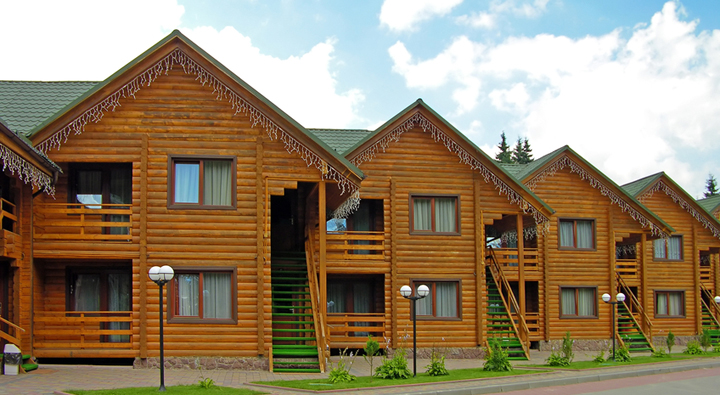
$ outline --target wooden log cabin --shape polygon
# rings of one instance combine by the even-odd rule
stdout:
[[[50,159],[44,174],[57,175],[52,194],[32,193],[45,185],[26,186],[17,209],[25,257],[10,264],[13,281],[5,286],[13,296],[7,321],[26,330],[18,339],[22,350],[41,358],[133,358],[138,367],[153,365],[159,354],[159,320],[164,316],[164,350],[169,364],[197,367],[201,357],[212,357],[227,367],[289,371],[321,371],[330,348],[361,348],[370,334],[397,347],[411,330],[411,304],[398,293],[402,285],[428,285],[431,295],[417,303],[419,348],[446,347],[456,356],[477,357],[489,338],[498,338],[519,358],[527,358],[530,345],[558,339],[569,329],[577,339],[610,339],[611,333],[607,306],[594,305],[597,324],[590,330],[586,319],[563,316],[562,295],[595,286],[593,296],[620,288],[618,246],[641,245],[674,230],[568,148],[554,152],[519,176],[519,169],[501,167],[422,101],[416,101],[376,130],[306,129],[176,30],[105,81],[80,83],[0,82],[0,116],[13,119],[12,133],[29,137],[33,148]],[[566,250],[559,244],[564,220],[591,217],[595,241],[592,251]],[[639,306],[646,306],[649,292],[635,276],[653,271],[645,254],[621,269],[633,273],[624,285],[638,291]],[[171,265],[176,273],[162,296],[147,274],[151,266]],[[589,270],[569,276],[574,262]],[[11,111],[5,104],[44,111]],[[568,204],[568,195],[580,205]]]
[[[520,309],[529,317],[537,316],[542,326],[533,340],[558,340],[568,332],[582,342],[606,341],[612,330],[611,305],[603,303],[599,295],[606,293],[614,295],[622,291],[627,297],[626,302],[618,305],[618,325],[617,340],[634,351],[652,351],[652,321],[647,313],[648,299],[647,276],[651,268],[649,257],[644,253],[653,240],[665,238],[674,231],[671,227],[569,147],[564,146],[528,164],[504,164],[503,166],[556,211],[547,234],[529,234],[522,240],[515,238],[510,254],[523,255],[517,250],[528,244],[538,247],[544,263],[542,272],[536,272],[523,264],[511,269],[520,300],[528,300]],[[499,249],[495,256],[508,254],[504,249]],[[598,348],[599,344],[585,344],[586,348]]]
[[[661,217],[676,230],[670,238],[655,240],[646,252],[651,268],[645,278],[647,285],[645,289],[648,309],[653,316],[653,330],[655,334],[666,334],[670,331],[677,335],[691,336],[701,332],[705,329],[709,330],[716,339],[720,338],[719,309],[713,298],[718,294],[718,260],[720,249],[720,222],[688,194],[665,173],[662,172],[637,180],[622,187]]]

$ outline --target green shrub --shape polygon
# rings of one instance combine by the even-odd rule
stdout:
[[[713,347],[713,352],[718,353],[720,353],[720,344],[715,344]]]
[[[573,347],[574,341],[571,337],[569,330],[565,336],[562,340],[562,353],[564,357],[568,362],[568,364],[573,361],[574,357]]]
[[[350,360],[349,364],[346,360],[346,356],[347,348],[340,352],[340,357],[336,367],[332,362],[330,362],[331,368],[328,378],[330,383],[334,384],[337,383],[341,383],[353,381],[356,379],[356,376],[350,374],[349,372],[354,362],[355,357],[351,351],[350,356]]]
[[[412,373],[410,371],[408,367],[408,363],[405,357],[406,351],[402,348],[397,348],[392,358],[385,358],[381,366],[378,367],[375,371],[375,376],[384,379],[405,379],[410,377]]]
[[[569,366],[570,364],[570,360],[566,357],[558,353],[553,350],[550,355],[548,359],[546,360],[549,366],[560,367]]]
[[[688,342],[688,343],[685,350],[683,352],[684,354],[693,355],[701,355],[705,353],[701,350],[701,347],[700,343],[696,340],[692,340]]]
[[[672,349],[672,348],[675,344],[675,335],[671,332],[673,331],[669,331],[668,334],[666,341],[666,344],[668,348],[668,353],[671,353]]]
[[[373,369],[374,362],[374,358],[379,352],[380,348],[379,343],[375,340],[369,334],[364,351],[365,353],[363,357],[370,367],[370,373],[371,381],[373,376],[374,368]]]
[[[442,354],[433,349],[431,356],[431,361],[430,365],[426,366],[426,373],[431,376],[436,376],[449,375],[449,371],[445,368],[445,355]]]
[[[513,368],[508,358],[508,354],[506,350],[502,349],[499,342],[496,338],[490,338],[488,342],[489,346],[485,349],[485,362],[482,370],[498,372],[502,371],[511,371]]]
[[[593,362],[600,363],[602,363],[606,361],[605,356],[605,350],[600,350],[595,356],[593,360]]]
[[[702,347],[704,352],[706,353],[708,349],[712,346],[712,337],[710,331],[707,329],[703,329],[700,335],[699,336],[699,342]]]
[[[210,389],[214,384],[214,380],[210,378],[207,378],[201,377],[201,381],[200,379],[198,382],[201,388],[206,389]]]
[[[629,350],[627,346],[622,346],[616,350],[614,358],[615,362],[630,362],[632,359]]]
[[[660,358],[669,357],[669,354],[665,352],[665,351],[663,348],[659,347],[654,351],[653,351],[651,356],[656,358]]]

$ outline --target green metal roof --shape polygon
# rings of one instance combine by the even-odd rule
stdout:
[[[715,195],[709,197],[697,200],[697,203],[707,211],[712,214],[720,205],[720,195]]]
[[[527,164],[517,164],[499,163],[500,166],[509,173],[521,181],[553,159],[562,152],[571,149],[566,145],[541,157],[534,160]],[[575,155],[580,156],[575,153]]]
[[[635,197],[639,196],[642,191],[656,182],[664,173],[660,172],[637,180],[621,186],[626,191],[631,195]]]
[[[365,139],[373,131],[361,129],[306,129],[315,136],[320,139],[342,156],[343,155],[358,142]]]
[[[18,81],[0,81],[0,117],[9,129],[22,136],[28,136],[30,132],[45,121],[59,110],[65,107],[98,83],[96,82],[64,81],[60,82]]]

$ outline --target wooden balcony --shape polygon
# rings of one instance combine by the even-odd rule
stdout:
[[[639,261],[636,259],[616,259],[616,273],[621,276],[623,280],[627,282],[631,286],[635,286],[641,280],[640,265]]]
[[[701,265],[699,268],[700,274],[700,280],[706,287],[710,288],[714,288],[714,283],[712,266],[711,265],[705,266]]]
[[[327,323],[329,331],[330,348],[364,348],[368,339],[368,335],[372,335],[375,339],[382,339],[385,334],[385,317],[383,313],[328,313],[327,318]]]
[[[21,238],[16,232],[17,223],[18,219],[16,215],[16,206],[12,203],[5,199],[0,199],[0,224],[2,224],[2,228],[0,231],[0,256],[10,258],[20,259],[21,250],[17,247]]]
[[[351,270],[355,273],[376,273],[387,268],[388,264],[385,261],[385,239],[384,232],[380,231],[344,231],[342,232],[328,232],[326,236],[326,257],[328,272],[344,272]]]
[[[498,264],[502,269],[505,276],[511,281],[517,280],[519,268],[518,250],[513,248],[494,248],[493,251]],[[531,276],[534,274],[540,275],[542,272],[537,248],[525,248],[523,256],[523,267],[525,274]]]
[[[101,204],[85,205],[74,203],[39,203],[34,205],[34,240],[92,241],[106,241],[127,242],[131,240],[132,220],[132,208],[126,204]]]
[[[134,357],[136,353],[132,349],[132,311],[57,311],[55,312],[35,312],[33,321],[34,355],[38,357],[56,358],[73,357],[86,357],[90,358],[109,357]]]

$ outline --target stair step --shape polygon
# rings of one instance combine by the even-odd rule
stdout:
[[[285,350],[277,350],[273,349],[273,356],[282,356],[305,357],[317,357],[318,355],[317,349],[314,350],[314,352],[311,350],[291,350],[293,349]]]
[[[306,333],[315,332],[315,329],[306,329],[286,328],[272,328],[273,333],[274,332],[278,332],[297,333]]]
[[[271,324],[288,325],[314,325],[314,321],[277,321],[273,320]]]
[[[308,369],[298,368],[273,368],[273,372],[284,373],[320,373],[320,369],[318,368],[314,369],[306,368]]]
[[[273,316],[290,317],[311,317],[314,316],[310,313],[275,313],[274,311]],[[288,307],[283,307],[286,308]]]
[[[273,360],[273,364],[274,366],[281,365],[310,365],[315,366],[319,365],[319,361],[303,361],[297,360],[285,361],[281,361]]]
[[[285,298],[271,298],[272,302],[311,302],[311,299],[305,299]]]
[[[316,337],[277,337],[273,336],[272,339],[274,341],[316,341]]]

